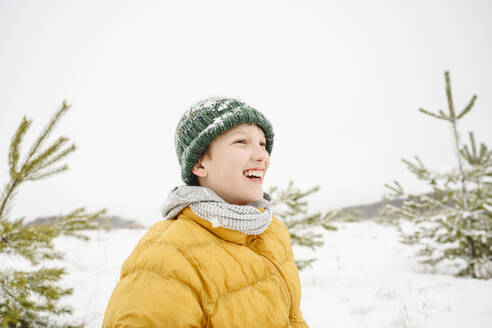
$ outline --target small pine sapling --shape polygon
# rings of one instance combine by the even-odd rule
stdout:
[[[44,265],[47,261],[63,259],[63,254],[54,249],[53,240],[61,235],[70,236],[85,240],[89,238],[80,231],[100,228],[95,220],[106,213],[106,209],[93,213],[87,213],[84,208],[78,208],[63,216],[59,217],[54,223],[35,226],[24,225],[24,218],[11,219],[8,214],[14,196],[21,185],[28,181],[37,181],[67,171],[68,165],[52,167],[77,149],[74,144],[67,146],[69,139],[65,137],[60,137],[42,151],[41,148],[58,121],[70,107],[64,101],[62,106],[54,115],[35,141],[24,159],[20,162],[20,145],[32,121],[28,120],[24,117],[11,141],[8,159],[10,179],[6,185],[0,199],[0,257],[7,258],[17,257],[26,260],[30,265],[30,270],[17,270],[11,266],[2,264],[0,271],[0,327],[63,327],[53,321],[54,316],[72,313],[71,307],[57,304],[62,297],[72,294],[73,289],[60,287],[59,282],[65,273],[64,267],[48,267]]]
[[[289,231],[292,244],[311,248],[313,251],[324,244],[319,228],[327,230],[337,230],[337,228],[330,223],[339,211],[328,211],[324,213],[319,212],[310,214],[308,211],[308,203],[304,198],[320,190],[318,185],[306,191],[302,191],[293,185],[293,181],[289,181],[287,187],[281,191],[276,187],[271,187],[268,192],[272,197],[271,207],[273,214],[281,220],[287,227]],[[317,259],[313,258],[296,260],[297,267],[301,270],[312,264]]]
[[[389,190],[391,198],[401,198],[405,199],[401,206],[387,205],[385,212],[408,220],[400,220],[399,229],[402,243],[416,246],[418,250],[416,254],[419,262],[433,267],[444,265],[452,270],[452,274],[477,278],[492,278],[492,153],[483,142],[478,149],[472,132],[469,133],[469,145],[462,146],[457,127],[457,122],[472,109],[477,97],[473,96],[465,108],[457,116],[455,113],[450,84],[449,73],[445,71],[446,91],[448,103],[448,114],[439,109],[438,115],[420,108],[422,113],[449,123],[452,129],[458,167],[444,174],[432,171],[425,166],[419,157],[415,156],[415,162],[402,159],[408,170],[430,186],[432,191],[424,194],[407,194],[396,180],[393,185],[385,185]]]

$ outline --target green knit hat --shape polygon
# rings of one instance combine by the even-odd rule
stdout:
[[[181,169],[181,179],[188,185],[199,185],[197,176],[192,173],[192,169],[201,156],[205,153],[211,141],[224,132],[236,126],[247,123],[258,125],[264,132],[266,139],[266,150],[270,154],[272,150],[274,134],[273,129],[270,123],[263,114],[238,99],[218,97],[213,97],[202,100],[191,106],[183,115],[180,119],[176,129],[175,138],[175,143],[176,151]]]

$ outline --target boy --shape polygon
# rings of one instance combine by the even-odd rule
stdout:
[[[268,169],[274,134],[270,123],[261,113],[237,99],[223,98],[209,98],[194,105],[183,115],[178,124],[175,137],[175,144],[181,171],[181,176],[186,185],[174,188],[170,193],[163,208],[164,219],[150,228],[123,265],[120,279],[109,300],[102,327],[307,327],[300,312],[300,283],[290,244],[290,235],[285,226],[271,214],[269,207],[270,196],[262,190],[265,175]]]

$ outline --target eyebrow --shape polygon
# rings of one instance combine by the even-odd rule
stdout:
[[[236,131],[232,133],[231,134],[230,138],[234,138],[238,137],[238,135],[246,136],[247,134],[246,132],[240,131]],[[260,139],[266,143],[266,138],[260,138]]]

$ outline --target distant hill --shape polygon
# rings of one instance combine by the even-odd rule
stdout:
[[[378,218],[378,219],[384,216],[380,212],[385,205],[389,204],[400,207],[406,199],[395,199],[393,200],[384,200],[377,202],[367,204],[351,206],[347,207],[341,209],[340,213],[335,218],[335,220],[342,219],[348,215],[351,215],[356,220],[364,220]],[[424,194],[432,198],[434,197],[432,191]],[[453,206],[453,201],[449,200],[446,204],[449,206]],[[385,215],[386,218],[389,218],[388,215]]]
[[[118,216],[110,216],[105,218],[99,218],[94,220],[103,226],[107,224],[113,229],[140,229],[145,227],[134,220],[124,219]],[[47,217],[40,217],[36,219],[25,224],[27,226],[31,226],[47,224],[51,224],[56,221],[57,216],[51,216]]]
[[[384,200],[377,202],[366,204],[351,206],[346,207],[341,209],[340,213],[335,217],[335,220],[342,218],[350,214],[353,214],[354,219],[361,220],[366,220],[376,218],[381,215],[379,212],[383,207],[389,204],[396,206],[401,206],[404,200],[402,199],[396,199],[394,200]]]

